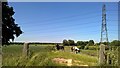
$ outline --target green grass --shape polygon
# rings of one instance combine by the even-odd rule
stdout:
[[[74,60],[72,61],[77,60],[82,62],[82,64],[91,65],[96,65],[97,61],[97,57],[93,57],[85,54],[76,54],[68,52],[64,52],[64,53],[61,51],[57,52],[58,53],[55,52],[51,53],[51,57],[53,58],[56,57],[60,57],[68,59],[72,59]]]
[[[22,56],[22,51],[23,45],[13,45],[11,46],[3,47],[3,61],[2,59],[3,63],[3,66],[67,66],[64,64],[59,64],[52,61],[53,58],[60,57],[67,59],[73,59],[73,66],[77,65],[75,64],[84,65],[88,65],[92,66],[97,65],[98,60],[97,56],[93,56],[89,55],[92,53],[97,54],[97,52],[93,50],[82,50],[80,54],[76,54],[71,52],[70,49],[70,47],[66,46],[65,49],[65,51],[54,51],[52,50],[53,46],[54,45],[50,45],[46,46],[48,45],[42,46],[44,45],[40,45],[34,46],[36,45],[30,45],[30,56],[27,58],[22,57],[21,54]],[[75,60],[79,61],[81,62],[74,62]],[[90,54],[88,54],[89,52]]]
[[[81,50],[82,55],[83,54],[87,54],[88,55],[97,57],[98,55],[98,51],[96,50]]]

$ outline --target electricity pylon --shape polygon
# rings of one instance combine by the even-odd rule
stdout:
[[[102,8],[102,21],[101,34],[101,38],[100,43],[106,42],[107,44],[106,45],[108,46],[108,35],[107,30],[106,17],[106,8],[105,3]]]
[[[105,3],[102,8],[102,21],[101,34],[100,45],[100,49],[99,53],[100,51],[99,56],[99,62],[100,64],[104,64],[109,63],[109,58],[106,56],[110,56],[106,54],[108,53],[105,51],[105,45],[101,44],[105,42],[106,42],[106,45],[109,49],[110,51],[110,48],[108,44],[108,35],[107,30],[106,17],[106,8]]]

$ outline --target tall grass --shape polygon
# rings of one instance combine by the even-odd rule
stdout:
[[[10,45],[12,46],[3,47],[3,66],[66,66],[63,64],[59,64],[52,61],[53,58],[60,57],[67,59],[73,59],[73,64],[74,66],[76,63],[76,62],[74,62],[76,60],[81,62],[79,63],[77,63],[78,64],[82,65],[84,64],[92,66],[96,65],[96,64],[98,60],[96,56],[92,56],[88,54],[87,55],[85,51],[81,51],[81,53],[79,54],[71,53],[70,49],[71,48],[66,46],[65,49],[65,51],[53,51],[53,46],[50,45],[46,46],[34,45],[30,45],[30,56],[27,58],[20,56],[22,55],[22,51],[23,45]]]

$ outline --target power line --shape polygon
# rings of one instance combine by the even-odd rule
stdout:
[[[95,31],[89,31],[90,33],[88,35],[88,32],[84,31],[71,33],[67,32],[65,32],[61,34],[53,34],[45,35],[47,34],[41,35],[39,34],[40,37],[51,37],[52,36],[56,37],[67,36],[71,36],[69,35],[75,36],[75,34],[86,35],[91,36],[92,35],[99,35],[98,30],[93,30]],[[108,30],[109,34],[110,32],[113,33],[112,31],[109,32]],[[28,35],[26,36],[30,36],[32,35]],[[112,34],[108,35],[111,36],[111,35]],[[95,34],[93,34],[93,33],[94,33]],[[115,33],[115,35],[116,35],[116,34]]]
[[[88,26],[89,24],[93,24],[94,23],[95,24],[95,23],[98,23],[98,21],[95,22],[92,22],[92,23],[91,22],[86,22],[87,23],[67,24],[67,25],[58,25],[57,28],[55,29],[56,30],[56,29],[59,28],[60,30],[63,29],[64,30],[64,29],[75,28],[78,27],[81,28],[82,27],[86,28],[86,27],[88,28],[88,27],[91,28],[92,26],[90,25],[90,26]],[[37,31],[44,30],[44,29],[49,30],[53,28],[53,26],[50,28],[47,27],[47,29],[46,28],[39,29]],[[111,26],[117,26],[117,25],[111,25]],[[29,29],[31,32],[33,28],[32,29]],[[85,25],[85,26],[82,26],[82,25]],[[96,25],[96,26],[99,26],[99,25]],[[33,31],[36,31],[36,30],[33,30]],[[109,24],[108,25],[110,26]],[[100,24],[100,23],[99,23]],[[86,26],[87,25],[87,26]],[[54,26],[55,27],[55,26]],[[59,30],[58,31],[59,31]]]
[[[120,20],[112,20],[108,19],[105,21],[120,21]]]
[[[59,17],[51,19],[52,18],[45,20],[39,22],[41,22],[54,20],[57,19],[55,20],[63,18],[66,19],[64,18],[69,18],[78,16],[82,16],[79,14],[74,14],[76,15],[72,15],[63,17]],[[88,15],[88,14],[99,13],[95,11],[93,11],[91,12],[83,13],[82,17],[83,16]],[[109,11],[119,11],[117,10],[106,10]],[[23,19],[25,19],[24,17]],[[35,22],[34,20],[33,22]],[[23,24],[22,22],[21,24]],[[28,23],[29,25],[29,22]],[[25,23],[24,22],[24,24],[25,24]]]
[[[57,29],[47,31],[47,30],[42,31],[38,30],[28,31],[30,32],[24,32],[27,33],[31,33],[32,32],[37,33],[38,32],[43,34],[46,33],[54,33],[65,32],[63,31],[67,32],[68,30],[72,31],[77,30],[81,30],[79,29],[69,29],[69,27],[66,31],[65,29],[67,28],[63,28],[59,30]],[[91,28],[95,28],[91,26],[87,27],[89,26],[85,27],[88,29]],[[89,30],[84,30],[87,31]],[[99,26],[95,26],[97,27]],[[82,27],[82,29],[83,29],[83,28]],[[100,28],[98,28],[98,29],[99,29]],[[109,31],[109,30],[108,29],[108,31]],[[111,30],[110,29],[110,31],[111,31]],[[85,28],[84,28],[84,29],[85,29]]]
[[[95,18],[93,17],[89,16],[91,17],[88,17],[87,19],[90,18]],[[49,25],[50,24],[53,23],[53,22],[49,23],[49,24],[48,23],[45,23],[48,24]],[[82,19],[86,19],[86,18],[80,18]],[[50,20],[46,20],[47,21],[52,21]],[[78,16],[74,16],[72,17],[76,17]],[[65,18],[64,16],[63,18]],[[58,19],[60,19],[59,17]],[[87,22],[86,24],[88,24]],[[62,19],[62,18],[61,17],[61,19]],[[53,18],[53,20],[54,20],[54,19]],[[56,20],[57,20],[57,19],[56,18]],[[91,24],[91,23],[90,22],[90,24]],[[79,24],[78,23],[78,25],[79,25]],[[39,26],[39,25],[38,24],[38,26]],[[45,20],[44,20],[44,21],[45,21]]]
[[[66,31],[67,32],[61,33],[63,34],[59,33],[61,34],[56,34],[57,32],[56,33],[54,32],[53,34],[49,34],[48,36],[51,35],[61,35],[68,34],[66,35],[73,34],[79,34],[80,32],[83,33],[89,33],[86,31],[80,31],[71,33]],[[88,31],[92,33],[93,33],[97,32],[98,34],[98,30],[93,30],[95,31]],[[48,35],[43,34],[45,35],[40,35],[39,33],[39,36],[46,36]],[[36,34],[37,34],[37,33],[36,32]]]
[[[62,23],[64,23],[67,24],[68,23],[68,26],[70,26],[70,25],[73,26],[73,23],[69,24],[71,22],[75,20],[69,20],[70,22],[67,22],[65,23],[65,21],[64,22],[60,22],[61,21],[54,23],[54,25],[56,25],[57,27],[64,27],[65,26],[66,27],[66,25],[64,25]],[[53,24],[53,23],[50,24],[50,23],[49,24],[48,23],[46,25],[44,24],[44,26],[46,26],[48,28],[50,27],[49,25]],[[82,24],[80,23],[80,24],[75,24],[75,25],[84,25],[85,24],[85,25],[90,23],[84,23]],[[31,25],[37,27],[38,26],[40,27],[40,25],[36,24],[36,25]],[[62,24],[63,26],[59,25]],[[42,24],[41,27],[43,26]],[[52,25],[51,27],[53,27]],[[92,23],[90,22],[92,24]],[[29,27],[31,27],[29,26]],[[68,21],[68,20],[67,20]],[[77,20],[76,20],[77,21]],[[78,21],[79,21],[79,20]],[[59,22],[60,22],[60,23]],[[96,22],[97,23],[97,22]],[[49,27],[48,27],[49,26]]]
[[[56,24],[56,22],[50,22],[51,19],[50,20],[45,20],[48,21],[48,23],[41,23],[41,24],[38,23],[33,23],[33,24],[31,22],[32,26],[34,25],[34,26],[39,26],[39,25],[49,25],[49,24]],[[88,20],[89,18],[95,18],[90,16],[90,17],[87,17]],[[75,21],[72,19],[69,20],[69,19],[67,21]],[[56,21],[59,20],[60,18],[57,18],[57,20]],[[82,20],[87,18],[81,18]],[[64,23],[65,21],[60,23]],[[67,18],[67,17],[64,17],[64,18]],[[74,15],[75,18],[76,16]],[[53,20],[55,21],[54,19],[52,19]],[[25,24],[23,25],[24,26]],[[78,15],[78,16],[80,16]],[[61,18],[62,19],[62,18]],[[60,22],[60,21],[59,21]],[[58,22],[57,22],[58,23]],[[29,25],[29,24],[28,25]],[[39,24],[39,25],[38,24]]]
[[[46,18],[48,17],[44,18],[47,20],[43,20],[40,22],[48,20],[52,20],[64,18],[70,18],[76,16],[81,16],[81,14],[75,14],[71,15],[62,17],[50,18],[51,17]],[[86,14],[97,13],[96,11],[90,11],[92,12],[83,13],[84,17]],[[24,18],[23,17],[23,19],[24,19]]]
[[[80,14],[77,15],[69,16],[57,18],[49,19],[41,21],[38,22],[38,23],[41,22],[47,22],[54,21],[65,20],[66,19],[73,18],[81,16],[83,18],[78,18],[81,19],[92,18],[91,16],[85,17],[82,16],[84,15],[78,15]],[[83,16],[90,15],[91,15],[91,13],[87,14],[86,14]],[[98,16],[100,15],[95,15],[95,17]],[[26,24],[31,24],[29,23],[23,23]],[[52,24],[50,23],[45,23],[48,24]],[[36,24],[37,24],[37,22],[35,23]],[[74,19],[70,19],[72,20]],[[35,22],[34,20],[33,22]],[[94,14],[95,14],[95,13],[94,12]],[[94,18],[94,17],[93,16],[93,18]],[[42,24],[41,23],[41,25],[42,25]]]
[[[37,31],[39,30],[33,31],[25,32],[28,33],[34,32],[45,33],[50,33],[53,32],[51,33],[55,32],[53,33],[57,32],[55,33],[62,32],[66,31],[66,33],[69,29],[66,30],[67,29],[63,29],[57,30],[59,29],[55,30],[57,29],[53,30],[47,31],[46,30],[42,31]],[[71,30],[69,31],[74,31],[75,29],[70,29]],[[91,28],[93,28],[92,26]],[[80,30],[79,28],[78,30]],[[89,29],[89,28],[88,27],[88,29]],[[78,29],[76,29],[76,30],[77,30]]]
[[[118,13],[118,10],[106,10],[106,12],[116,12],[117,11]]]
[[[90,22],[82,23],[72,24],[62,25],[58,25],[57,28],[65,28],[72,27],[84,25],[92,24],[95,23],[93,24],[98,23],[98,21],[93,22],[92,23]],[[44,29],[40,29],[38,30],[42,30]],[[51,28],[46,27],[49,29]],[[52,25],[52,27],[53,27],[53,26]],[[54,27],[55,27],[55,26],[54,25]],[[67,26],[68,27],[66,27],[66,26]]]
[[[46,25],[53,24],[57,24],[59,22],[53,22],[55,23],[51,22],[47,22],[49,23],[45,23],[39,24],[39,25],[34,23],[34,24],[31,25],[33,26],[37,26],[35,27],[42,25]],[[107,21],[120,21],[118,20],[113,20],[107,19]],[[70,21],[71,23],[71,21],[75,21],[71,19],[66,21]],[[58,21],[61,23],[65,23],[65,20],[64,22]],[[95,17],[90,17],[93,18]],[[88,19],[88,18],[87,17],[87,19]],[[78,18],[78,20],[79,20],[79,19]],[[82,20],[83,20],[83,19],[82,18]],[[77,20],[76,19],[76,21],[77,21]],[[24,25],[25,25],[25,24],[24,23]],[[28,26],[29,26],[29,25],[28,24]],[[69,22],[68,22],[68,23],[69,23]]]

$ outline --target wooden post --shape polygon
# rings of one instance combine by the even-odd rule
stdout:
[[[107,57],[107,64],[109,64],[109,60],[110,54],[108,52]]]
[[[120,46],[118,46],[118,60],[117,58],[118,62],[118,66],[120,66]]]
[[[29,43],[24,43],[23,50],[23,56],[28,56],[29,54]]]
[[[104,63],[105,65],[105,45],[103,44],[100,45],[99,58],[99,64],[103,65]]]
[[[2,2],[0,0],[0,38],[1,36],[0,41],[0,68],[2,68]]]

